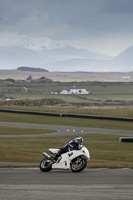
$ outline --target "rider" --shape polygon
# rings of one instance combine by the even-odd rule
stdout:
[[[61,157],[61,154],[65,153],[72,150],[80,150],[80,145],[84,144],[83,143],[83,138],[79,136],[77,136],[72,142],[72,140],[67,143],[66,144],[66,145],[59,149],[58,153],[56,155],[55,153],[54,159],[57,160],[60,155]]]

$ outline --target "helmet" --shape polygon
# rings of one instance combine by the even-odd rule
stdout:
[[[79,136],[78,136],[74,139],[75,143],[76,143],[80,145],[84,144],[83,143],[83,138]]]

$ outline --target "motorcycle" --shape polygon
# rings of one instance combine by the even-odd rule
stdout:
[[[88,150],[85,146],[81,145],[80,148],[80,150],[73,150],[63,154],[56,160],[55,161],[54,156],[57,152],[58,154],[59,149],[54,149],[50,148],[49,151],[52,154],[50,155],[45,152],[43,152],[43,156],[46,158],[42,160],[40,164],[40,170],[43,172],[48,172],[52,170],[53,169],[71,169],[72,172],[80,172],[86,168],[88,160],[90,160],[90,154]]]

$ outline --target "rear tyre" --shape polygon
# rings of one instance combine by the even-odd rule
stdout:
[[[87,160],[84,159],[80,157],[78,157],[72,161],[70,167],[72,172],[80,172],[86,168],[87,164]]]
[[[50,172],[48,171],[52,170],[52,163],[50,159],[48,158],[46,158],[42,160],[40,164],[40,170],[43,172]]]

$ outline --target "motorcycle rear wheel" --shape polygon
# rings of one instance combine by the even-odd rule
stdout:
[[[84,159],[79,157],[75,159],[71,162],[71,163],[70,167],[72,172],[80,172],[85,169],[87,165],[87,161]]]
[[[48,158],[46,158],[42,160],[40,164],[40,170],[43,172],[50,172],[48,171],[52,170],[52,164],[50,159]]]

